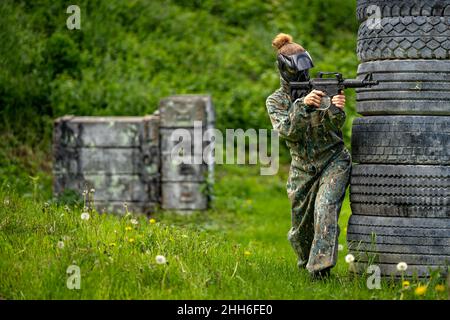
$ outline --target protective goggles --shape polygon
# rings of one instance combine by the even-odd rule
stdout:
[[[277,61],[278,68],[283,79],[288,82],[299,81],[304,81],[309,79],[309,74],[308,69],[312,68],[314,65],[311,57],[307,51],[301,53],[287,56],[282,54],[278,54]]]

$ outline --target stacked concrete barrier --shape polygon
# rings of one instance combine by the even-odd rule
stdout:
[[[94,189],[94,203],[98,211],[117,212],[124,212],[124,203],[127,203],[128,210],[136,212],[146,212],[153,211],[160,200],[159,163],[159,120],[157,116],[135,117],[78,117],[69,116],[60,118],[55,121],[53,144],[53,152],[54,192],[55,196],[61,196],[65,191],[72,190],[80,195],[82,191]]]
[[[188,212],[194,210],[203,210],[208,207],[213,171],[213,164],[209,161],[204,161],[203,150],[210,142],[205,134],[206,130],[214,127],[214,112],[210,96],[186,95],[178,95],[161,100],[160,107],[160,113],[161,121],[160,125],[161,155],[162,208],[182,212]],[[182,163],[172,158],[172,153],[177,144],[183,139],[187,139],[189,150],[183,150],[190,154],[192,162]],[[175,130],[179,133],[174,135]]]
[[[369,261],[380,266],[383,275],[401,275],[396,266],[400,261],[409,264],[405,274],[425,276],[434,268],[447,272],[450,261],[450,139],[450,4],[450,0],[358,0],[357,16],[361,23],[358,34],[358,57],[361,62],[358,69],[358,78],[372,73],[374,80],[380,81],[380,85],[357,90],[357,111],[365,117],[354,120],[352,138],[352,154],[355,164],[352,171],[350,191],[352,214],[349,223],[347,237],[350,251],[356,255],[359,270],[363,271]],[[379,20],[374,16],[377,12],[382,14]]]
[[[215,119],[211,97],[202,95],[181,95],[163,99],[160,104],[160,110],[149,116],[139,117],[82,117],[66,116],[55,120],[53,142],[53,171],[54,175],[53,188],[55,197],[60,197],[67,193],[75,193],[79,196],[84,191],[88,192],[93,189],[95,207],[100,212],[107,212],[124,213],[126,202],[128,211],[138,213],[152,213],[160,207],[181,212],[187,212],[195,210],[204,210],[208,208],[213,180],[213,161],[203,161],[203,150],[210,142],[207,135],[203,136],[207,129],[213,128]],[[177,130],[184,130],[189,140],[189,148],[200,163],[176,163],[171,157],[171,151],[178,146],[180,141],[172,139],[172,133]],[[199,131],[201,137],[194,137]]]

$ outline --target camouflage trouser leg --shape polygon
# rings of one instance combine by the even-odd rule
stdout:
[[[289,232],[288,237],[299,258],[298,267],[305,267],[312,272],[334,266],[336,261],[339,231],[338,218],[348,183],[351,167],[351,157],[346,149],[342,153],[326,166],[319,176],[309,177],[302,172],[292,168],[288,184],[288,193],[292,203],[292,227]]]
[[[288,239],[292,246],[298,257],[298,267],[305,268],[308,262],[310,250],[314,236],[314,208],[315,198],[319,184],[319,179],[315,179],[303,171],[293,166],[291,166],[287,187],[288,196],[291,202],[291,228],[288,233]]]
[[[346,188],[348,184],[351,168],[351,159],[346,150],[341,155],[327,166],[323,171],[320,178],[320,183],[315,202],[314,223],[314,237],[311,248],[308,263],[306,267],[310,272],[322,270],[326,268],[335,266],[337,259],[338,242],[339,232],[338,218],[345,195]]]

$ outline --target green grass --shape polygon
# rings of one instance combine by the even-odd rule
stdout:
[[[214,208],[188,216],[182,216],[167,212],[154,214],[157,223],[151,225],[147,217],[139,216],[137,225],[131,224],[131,217],[92,214],[87,222],[80,218],[81,210],[75,206],[65,208],[63,204],[48,203],[19,195],[5,185],[0,192],[0,299],[400,299],[401,283],[383,279],[381,290],[368,290],[365,276],[352,276],[343,258],[346,254],[345,231],[341,233],[340,243],[345,245],[330,279],[323,281],[311,281],[307,272],[297,270],[295,256],[286,237],[290,222],[289,204],[285,191],[287,168],[283,167],[278,176],[260,176],[258,168],[247,166],[222,166],[217,168]],[[410,289],[403,292],[403,298],[447,299],[447,292],[438,293],[434,289],[437,283],[445,282],[435,276],[429,283],[425,296],[416,297],[413,292],[418,283],[412,280]],[[68,265],[79,265],[81,272],[81,290],[69,290],[66,286]],[[344,231],[351,211],[346,198],[340,218],[340,225]],[[161,265],[155,263],[155,255],[164,255],[169,263]],[[64,241],[64,248],[58,248],[58,241]],[[39,199],[39,194],[34,194],[35,199]]]

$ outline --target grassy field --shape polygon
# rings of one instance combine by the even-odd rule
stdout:
[[[437,277],[422,283],[428,287],[424,295],[416,295],[415,290],[419,283],[411,279],[410,289],[403,289],[400,281],[383,280],[380,290],[369,290],[366,285],[366,276],[353,276],[344,260],[347,251],[345,243],[345,227],[350,214],[348,197],[344,204],[340,220],[342,231],[340,242],[345,248],[339,253],[339,261],[330,279],[323,281],[311,281],[308,272],[297,270],[295,256],[285,236],[290,225],[289,204],[284,190],[288,167],[284,167],[278,176],[260,176],[258,168],[247,166],[218,166],[214,206],[211,210],[188,216],[181,216],[166,212],[147,217],[104,215],[91,212],[88,220],[81,219],[82,208],[42,201],[37,191],[31,198],[18,195],[4,184],[0,194],[0,299],[401,299],[446,299],[448,294],[444,280]],[[70,265],[80,266],[80,290],[68,290],[66,283],[69,276],[66,271]],[[165,256],[167,263],[159,264],[155,261],[157,255]]]

